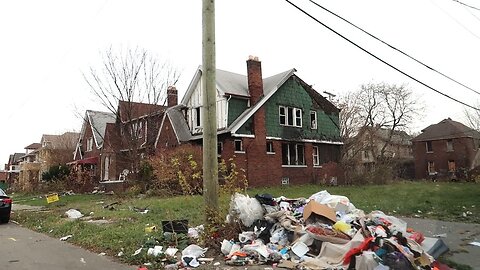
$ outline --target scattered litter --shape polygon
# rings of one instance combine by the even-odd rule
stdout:
[[[433,237],[442,238],[446,238],[447,237],[447,233],[443,233],[441,234],[437,234],[433,235]]]
[[[178,249],[176,248],[170,247],[165,250],[165,254],[170,257],[174,257],[175,255],[178,251]]]
[[[147,251],[147,255],[149,256],[153,256],[156,257],[163,253],[163,247],[161,246],[154,246],[153,248],[149,248]]]
[[[249,227],[253,224],[254,221],[262,218],[264,214],[263,208],[259,201],[255,198],[251,198],[240,193],[236,193],[231,201],[230,206],[230,210],[229,214],[235,219],[237,218],[240,219],[244,226]]]
[[[66,235],[68,236],[61,237],[60,240],[61,241],[66,241],[73,237],[73,235]]]
[[[156,226],[148,226],[145,228],[145,232],[147,233],[151,233],[156,231],[157,230]]]
[[[130,207],[129,207],[131,210],[141,214],[147,214],[150,210],[147,208]]]
[[[113,210],[111,211],[115,210],[115,207],[113,206],[120,204],[119,202],[114,202],[103,206],[104,209]]]
[[[133,254],[133,256],[135,256],[141,253],[141,252],[143,248],[140,248],[136,250]]]
[[[474,241],[476,242],[471,242],[468,244],[475,246],[480,247],[480,242],[478,242]]]
[[[188,220],[172,220],[168,221],[162,221],[162,229],[164,233],[167,232],[174,233],[187,234],[189,230],[188,225]]]
[[[217,266],[221,265],[220,264],[220,262],[216,262],[212,265]]]
[[[195,268],[199,266],[200,264],[198,260],[199,257],[203,257],[204,253],[208,250],[205,248],[201,248],[200,246],[193,244],[191,244],[186,248],[182,251],[182,255],[181,259],[183,264],[186,266],[194,267]]]
[[[198,239],[200,234],[204,231],[204,225],[199,225],[199,226],[191,228],[188,229],[188,233],[187,233],[189,237],[194,239]]]
[[[120,257],[124,255],[124,253],[125,252],[121,251],[117,254],[117,257]]]
[[[68,218],[73,219],[77,219],[83,217],[83,214],[79,211],[75,209],[70,209],[64,213],[66,214]]]
[[[81,257],[80,262],[86,264],[86,262],[84,258],[82,258]]]
[[[104,252],[102,252],[97,255],[99,256],[105,256],[107,254]]]
[[[11,237],[12,238],[8,238],[8,239],[13,241],[16,242],[17,240],[16,239]]]

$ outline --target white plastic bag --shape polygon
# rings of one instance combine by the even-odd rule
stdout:
[[[238,217],[241,221],[246,227],[250,227],[256,220],[262,219],[264,215],[264,211],[262,206],[258,200],[254,198],[249,197],[239,193],[235,193],[232,197],[230,204],[230,209],[229,213],[234,217]]]
[[[200,264],[197,259],[198,257],[202,257],[207,250],[207,248],[201,248],[200,246],[193,244],[191,244],[182,251],[182,263],[186,266],[194,267],[198,267]]]
[[[332,195],[325,190],[324,190],[311,195],[309,199],[328,206],[331,208],[335,209],[335,211],[344,213],[348,213],[356,209],[355,207],[350,201],[347,197],[339,195]]]
[[[73,209],[70,209],[64,213],[66,214],[68,218],[75,219],[77,219],[83,217],[83,214],[77,210]]]

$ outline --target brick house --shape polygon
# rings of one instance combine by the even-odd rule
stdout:
[[[480,151],[478,151],[480,144],[480,133],[458,122],[452,120],[449,118],[443,120],[436,124],[431,125],[421,131],[423,133],[412,139],[414,149],[415,165],[415,175],[417,179],[430,178],[448,178],[453,179],[465,177],[465,172],[479,165],[479,161]]]
[[[7,181],[6,181],[9,186],[13,185],[18,179],[20,171],[20,163],[25,153],[16,153],[9,155],[9,159],[7,164],[6,165],[7,177]]]
[[[115,123],[115,114],[106,112],[87,110],[85,114],[83,123],[73,156],[73,160],[74,161],[67,163],[77,169],[86,170],[90,172],[92,177],[98,182],[100,179],[101,172],[100,159],[103,147],[104,147],[104,139],[107,126],[110,123]]]
[[[217,69],[216,75],[217,95],[216,101],[217,105],[218,151],[219,158],[228,159],[233,157],[238,167],[244,168],[250,186],[264,186],[286,184],[300,184],[330,180],[335,173],[326,163],[339,161],[341,141],[338,125],[339,121],[339,109],[322,96],[295,74],[296,70],[292,69],[266,78],[262,78],[261,63],[257,58],[251,57],[247,62],[247,76]],[[160,128],[155,145],[158,153],[185,143],[202,146],[202,117],[203,112],[202,91],[202,70],[199,66],[180,104],[167,109]]]
[[[111,181],[124,179],[126,172],[131,173],[137,171],[141,161],[146,157],[155,153],[154,144],[166,106],[153,104],[133,102],[120,101],[114,123],[108,123],[106,127],[104,145],[100,161],[101,167],[101,181]],[[172,87],[168,89],[169,96],[176,95],[177,91]],[[169,105],[172,101],[169,98]]]

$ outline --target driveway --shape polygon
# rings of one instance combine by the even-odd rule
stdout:
[[[58,239],[52,238],[43,234],[37,233],[12,223],[0,225],[0,268],[7,270],[61,270],[70,269],[68,270],[105,269],[132,270],[137,269],[137,267],[129,266],[114,262],[110,258],[96,254],[75,246],[66,242],[62,242]]]

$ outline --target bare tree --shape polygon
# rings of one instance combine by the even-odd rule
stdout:
[[[89,86],[93,95],[107,111],[117,115],[117,129],[122,139],[122,149],[118,149],[117,160],[122,160],[134,171],[138,171],[140,160],[140,148],[144,148],[144,139],[147,135],[145,132],[149,120],[143,116],[156,114],[159,109],[158,105],[167,105],[167,90],[170,86],[174,86],[180,77],[179,71],[168,61],[162,61],[144,49],[113,50],[111,47],[102,54],[102,64],[98,67],[90,67],[89,72],[82,75]]]
[[[348,94],[340,99],[343,100],[341,125],[342,134],[346,143],[344,151],[349,151],[349,155],[355,155],[366,148],[373,152],[374,157],[385,158],[385,153],[388,145],[391,144],[395,132],[408,130],[409,125],[413,122],[414,118],[423,112],[423,106],[419,100],[406,85],[400,85],[381,83],[362,85],[359,90]],[[383,141],[381,147],[377,147],[374,141],[375,136],[381,130],[386,131],[387,135]],[[359,132],[367,132],[366,136],[362,136],[360,141],[356,139]]]
[[[474,110],[470,108],[466,108],[465,106],[464,110],[464,114],[466,121],[466,122],[469,127],[478,131],[480,131],[480,110]],[[480,102],[478,101],[477,100],[475,108],[480,108]]]
[[[134,102],[139,102],[152,104],[165,105],[167,96],[166,92],[168,87],[176,84],[181,74],[167,61],[162,62],[147,51],[140,48],[115,51],[110,48],[102,54],[102,64],[101,68],[90,67],[90,72],[83,75],[93,94],[109,112],[116,114],[119,101]]]

